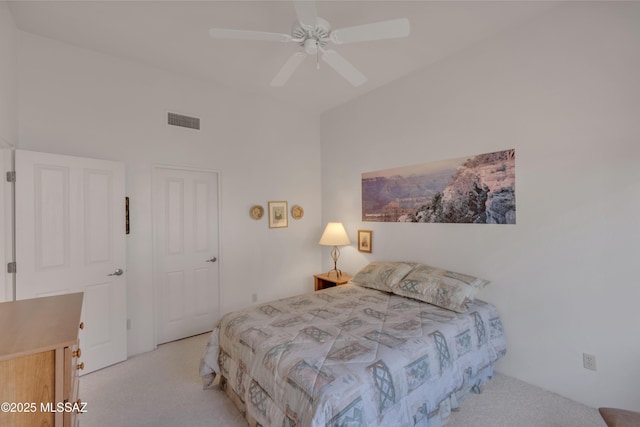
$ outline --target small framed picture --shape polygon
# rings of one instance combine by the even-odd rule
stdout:
[[[372,230],[358,230],[358,250],[361,252],[372,253]]]
[[[268,204],[269,224],[269,228],[283,228],[288,227],[288,207],[286,201],[269,201]]]
[[[125,234],[128,235],[130,234],[130,212],[129,197],[125,197]]]

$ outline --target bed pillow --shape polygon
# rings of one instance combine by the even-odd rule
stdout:
[[[409,273],[415,264],[403,262],[371,262],[354,276],[351,280],[351,282],[360,286],[388,292],[392,292],[392,286],[396,284]]]
[[[398,295],[426,302],[455,312],[462,313],[466,312],[470,303],[474,300],[476,295],[489,281],[471,276],[420,264],[414,267],[404,278],[392,286],[392,292]]]

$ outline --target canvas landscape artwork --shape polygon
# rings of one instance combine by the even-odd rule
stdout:
[[[515,149],[510,149],[496,152],[417,165],[364,173],[362,175],[362,220],[378,222],[464,223],[487,224],[516,224],[515,179]]]

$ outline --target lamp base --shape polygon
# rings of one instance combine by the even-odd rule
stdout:
[[[339,278],[342,276],[342,271],[338,269],[335,268],[331,270],[327,273],[327,276],[329,276],[334,272],[336,273],[336,277]]]
[[[334,246],[331,252],[331,256],[333,261],[334,261],[334,269],[330,270],[327,274],[328,275],[335,271],[336,273],[337,278],[340,278],[342,274],[341,270],[337,269],[337,261],[340,255],[339,247],[335,246]]]

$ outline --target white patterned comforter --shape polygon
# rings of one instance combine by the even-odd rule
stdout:
[[[506,353],[506,345],[501,321],[493,305],[476,300],[466,314],[459,314],[418,301],[354,285],[345,285],[316,292],[271,302],[227,314],[216,325],[201,362],[200,374],[208,385],[220,373],[228,394],[241,409],[251,426],[438,426],[444,424],[457,397],[492,376],[492,364]]]

